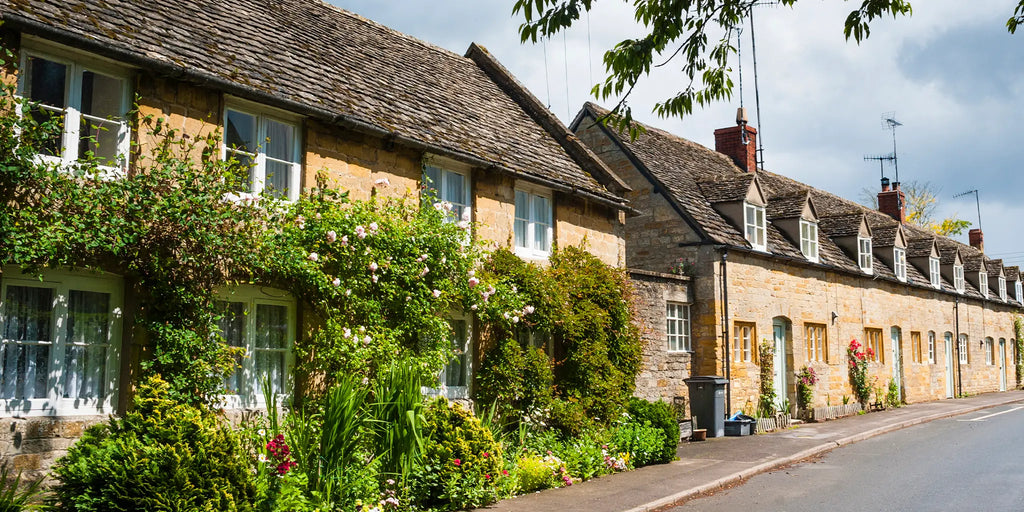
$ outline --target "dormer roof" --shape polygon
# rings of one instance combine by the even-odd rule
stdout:
[[[775,195],[769,197],[767,202],[766,215],[769,220],[797,218],[815,222],[819,220],[816,210],[808,190],[799,191]]]
[[[907,258],[926,258],[939,257],[939,255],[934,238],[918,238],[908,240],[907,245]]]
[[[756,174],[751,173],[724,177],[711,181],[705,181],[698,184],[706,200],[713,204],[718,203],[744,201],[760,206],[765,206],[767,202],[763,191]]]
[[[1010,282],[1016,281],[1021,279],[1020,271],[1018,266],[1007,266],[1003,267],[1004,275],[1007,281]]]
[[[943,265],[963,265],[963,256],[958,243],[942,237],[936,237],[936,245],[939,251],[940,257],[940,263]]]
[[[902,226],[897,223],[875,227],[872,229],[873,235],[873,246],[877,248],[893,247],[902,248],[906,248],[907,244]]]
[[[985,260],[985,265],[987,273],[990,277],[1005,277],[1003,270],[1002,259],[994,260]]]
[[[867,223],[863,212],[850,213],[823,217],[819,218],[819,225],[822,230],[830,236],[835,237],[859,237],[872,238],[872,231]]]

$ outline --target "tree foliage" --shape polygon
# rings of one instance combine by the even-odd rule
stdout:
[[[623,40],[605,52],[603,60],[607,77],[593,87],[592,94],[599,99],[619,98],[607,120],[621,131],[629,130],[633,137],[639,135],[627,100],[636,84],[653,69],[678,60],[685,79],[683,88],[672,96],[656,103],[654,111],[663,117],[689,115],[695,106],[702,106],[731,97],[733,87],[728,60],[737,50],[731,43],[734,31],[760,0],[633,0],[636,21],[645,26],[646,34],[638,38]],[[515,0],[512,13],[522,15],[524,20],[519,29],[521,40],[536,42],[569,28],[596,4],[596,0]],[[859,7],[851,11],[845,20],[843,30],[846,37],[859,43],[870,35],[870,23],[875,19],[889,14],[894,17],[913,13],[909,0],[862,0]],[[1020,2],[1006,26],[1012,34],[1024,20],[1024,0]],[[783,5],[793,7],[798,0],[780,0]]]
[[[935,219],[935,211],[937,207],[939,189],[930,182],[913,180],[901,184],[901,189],[905,195],[905,222],[944,236],[953,236],[962,234],[964,229],[972,225],[970,221],[958,218],[957,212],[949,217],[941,219]],[[863,203],[874,208],[878,207],[876,192],[869,188],[863,188],[860,195]]]

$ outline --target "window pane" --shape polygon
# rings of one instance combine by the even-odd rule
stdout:
[[[286,306],[260,304],[256,306],[256,323],[255,348],[282,349],[287,347],[286,342],[288,327],[287,323],[288,311]]]
[[[3,372],[0,376],[0,399],[20,399],[43,398],[47,397],[47,382],[49,371],[50,344],[52,340],[52,316],[55,293],[54,289],[16,286],[8,286],[5,301],[5,318],[0,358]]]
[[[527,247],[526,240],[527,227],[528,225],[527,221],[516,218],[514,227],[515,245],[517,247]]]
[[[105,293],[70,290],[69,297],[67,328],[68,344],[65,349],[65,356],[63,398],[95,399],[104,397],[105,369],[109,338],[109,327],[110,295]]]
[[[468,338],[468,328],[467,321],[463,320],[451,320],[450,324],[453,330],[452,337],[452,346],[455,352],[454,356],[445,369],[445,385],[451,387],[462,387],[467,386]]]
[[[124,95],[124,82],[120,79],[111,77],[85,70],[82,74],[82,80],[81,113],[103,119],[120,119],[123,114],[122,109],[122,103]]]
[[[267,119],[266,122],[266,139],[265,143],[266,149],[266,155],[271,158],[288,162],[292,162],[295,158],[294,154],[295,144],[295,130],[293,126],[272,120]]]
[[[79,159],[83,160],[91,158],[96,158],[99,165],[110,166],[117,166],[118,149],[122,126],[121,122],[117,121],[103,120],[82,116],[81,121],[79,139]]]
[[[268,159],[266,161],[266,173],[264,185],[265,187],[264,191],[272,196],[276,198],[287,198],[291,173],[294,168],[292,164]]]
[[[427,189],[433,192],[433,199],[440,199],[438,192],[437,192],[441,185],[441,171],[439,168],[431,166],[425,166],[424,171],[424,177],[423,186]]]
[[[285,353],[281,351],[271,351],[257,350],[255,353],[255,371],[258,379],[253,385],[253,389],[249,391],[254,396],[262,397],[264,382],[269,380],[272,389],[275,393],[282,394],[285,390]]]
[[[60,108],[65,108],[67,98],[66,91],[67,65],[51,61],[38,57],[32,57],[28,59],[26,76],[25,93],[29,100]]]
[[[227,120],[225,132],[225,143],[228,148],[233,148],[244,151],[251,154],[255,154],[257,146],[256,125],[256,119],[254,116],[232,110],[228,110],[227,115]]]
[[[223,315],[218,321],[220,334],[228,345],[234,347],[245,347],[245,327],[246,323],[245,312],[245,304],[241,302],[227,302],[219,301],[217,305]],[[223,381],[226,392],[234,394],[242,391],[242,363],[243,353],[239,353],[234,356],[234,372]]]
[[[445,172],[445,178],[444,189],[442,195],[442,199],[450,202],[454,204],[465,205],[465,180],[464,176],[458,173],[450,172]]]

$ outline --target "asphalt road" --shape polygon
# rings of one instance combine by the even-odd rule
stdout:
[[[1024,405],[1006,405],[912,427],[833,450],[821,458],[753,477],[745,483],[705,498],[695,499],[669,510],[676,512],[704,511],[708,512],[897,511],[1024,511]]]

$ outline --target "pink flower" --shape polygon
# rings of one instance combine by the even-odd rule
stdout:
[[[492,477],[488,474],[485,474],[485,479],[488,480]]]
[[[371,277],[371,279],[373,283],[377,283],[378,281],[378,276],[375,274],[374,273]]]
[[[432,294],[434,298],[438,298],[441,294],[441,291],[437,289],[432,290]]]
[[[425,266],[421,272],[419,274],[420,277],[422,277],[426,275],[430,271],[429,267]]]
[[[296,224],[299,229],[304,229],[305,225],[305,220],[303,216],[298,216],[296,219]]]
[[[453,464],[456,466],[461,466],[461,460],[457,458],[453,460]]]
[[[457,227],[463,230],[468,230],[471,224],[467,221],[463,220],[457,223]]]
[[[341,244],[343,247],[348,245],[349,240],[347,235],[343,235],[341,239]]]
[[[351,289],[346,289],[345,294],[346,296],[350,296],[351,294]]]
[[[472,288],[478,285],[480,280],[474,277],[470,277],[469,281],[468,279],[468,284],[470,288]]]
[[[374,272],[379,268],[376,262],[371,262],[369,265],[369,270],[372,272]]]
[[[467,276],[469,277],[473,277],[475,276],[475,272],[474,270],[471,270],[467,271]]]
[[[501,469],[501,474],[504,476],[508,476],[508,471],[503,469],[502,471]]]
[[[365,228],[361,225],[357,225],[355,228],[355,233],[359,239],[363,239],[366,237]]]
[[[313,262],[318,262],[319,258],[319,256],[316,252],[312,252],[308,254],[308,259]]]
[[[478,310],[478,305],[474,304],[472,305],[471,306],[471,310],[475,311]]]
[[[483,452],[482,455],[483,458],[487,458],[489,457],[489,453],[487,452]]]
[[[338,279],[337,277],[332,280],[332,284],[334,287],[338,287],[341,285],[341,281],[339,277]]]
[[[528,315],[534,313],[535,309],[532,305],[527,305],[523,310],[523,315]]]
[[[372,233],[376,233],[378,230],[378,225],[376,222],[372,222],[369,224],[369,228]]]
[[[337,235],[335,231],[331,230],[326,233],[326,237],[327,241],[329,244],[335,242],[337,238]]]
[[[469,222],[471,219],[471,212],[469,208],[465,208],[462,213],[461,218],[462,221]]]

